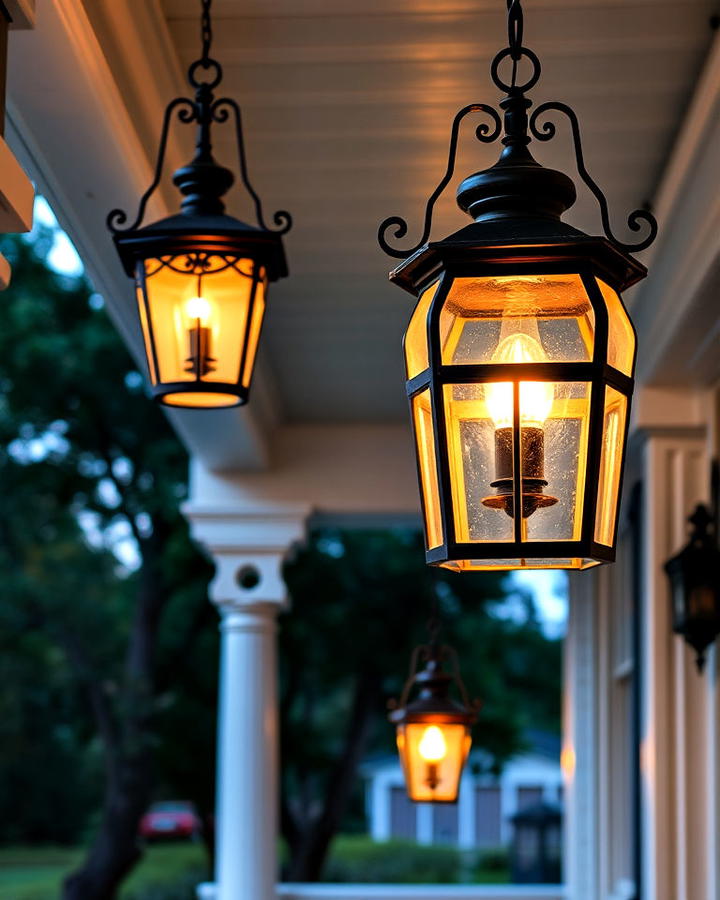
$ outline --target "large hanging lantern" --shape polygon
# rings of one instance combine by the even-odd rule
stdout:
[[[248,179],[240,110],[235,100],[213,96],[222,78],[222,68],[210,55],[211,37],[210,0],[202,0],[203,56],[189,67],[188,81],[195,90],[195,99],[176,98],[166,108],[154,181],[141,199],[136,220],[126,228],[120,228],[128,218],[122,210],[112,210],[107,220],[125,270],[135,280],[138,309],[154,397],[170,406],[196,408],[221,408],[247,403],[264,315],[269,282],[288,275],[281,236],[289,230],[292,218],[283,210],[274,215],[277,231],[266,228],[261,202]],[[173,181],[184,197],[180,213],[142,227],[146,204],[161,180],[169,125],[176,114],[181,122],[197,125],[196,153],[192,161],[174,174]],[[241,179],[254,204],[258,226],[250,225],[225,214],[222,197],[234,183],[233,172],[217,164],[212,155],[211,131],[213,123],[225,123],[232,115],[235,125]]]
[[[396,727],[396,740],[409,798],[414,802],[453,803],[457,801],[461,775],[472,744],[471,727],[477,719],[478,703],[470,704],[460,673],[455,651],[438,643],[434,636],[430,644],[416,648],[413,654],[409,678],[405,684],[400,702],[388,717]],[[460,704],[449,695],[454,683],[461,698]],[[443,661],[451,659],[453,670],[452,675],[444,670]],[[424,668],[417,670],[422,658],[425,662]],[[417,695],[411,700],[414,691]]]
[[[648,223],[649,237],[634,245],[620,243],[611,232],[605,198],[584,167],[577,117],[562,103],[542,103],[528,120],[529,99],[524,95],[539,79],[540,63],[533,52],[522,46],[522,12],[519,0],[508,2],[510,46],[496,56],[491,69],[494,83],[508,95],[500,103],[505,122],[490,105],[472,104],[459,112],[453,123],[447,172],[427,204],[424,235],[417,246],[403,251],[389,245],[385,235],[405,236],[407,223],[392,216],[380,225],[379,242],[389,255],[406,260],[390,274],[391,280],[419,298],[404,338],[407,387],[415,436],[428,562],[459,571],[528,568],[584,569],[614,559],[621,485],[636,352],[635,334],[620,294],[645,276],[647,270],[627,252],[648,247],[658,230],[651,214],[639,209],[627,219],[633,231]],[[475,221],[444,240],[428,243],[434,204],[453,176],[460,123],[473,111],[488,115],[494,125],[481,124],[475,133],[481,142],[494,142],[504,130],[502,156],[494,166],[465,179],[458,188],[458,203]],[[565,174],[540,166],[527,149],[531,139],[548,140],[556,133],[553,123],[538,124],[539,117],[552,110],[566,114],[572,127],[579,173],[599,201],[606,238],[589,236],[560,220],[576,199],[574,183]],[[524,57],[532,64],[532,74],[524,84],[517,84],[518,67]],[[512,60],[512,79],[508,84],[498,75],[501,63]]]
[[[673,631],[681,636],[695,652],[698,670],[703,671],[707,649],[715,640],[720,632],[720,547],[718,540],[717,466],[715,468],[715,499],[713,512],[703,504],[698,505],[688,520],[692,528],[689,541],[683,549],[666,563],[665,568],[670,584]]]

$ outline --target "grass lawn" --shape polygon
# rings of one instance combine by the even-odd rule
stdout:
[[[62,879],[81,859],[83,851],[70,848],[44,847],[12,847],[0,849],[0,900],[58,900]],[[186,873],[197,872],[201,875],[207,864],[205,851],[201,844],[178,843],[153,845],[149,847],[143,859],[126,883],[120,895],[122,899],[144,888],[171,882]]]

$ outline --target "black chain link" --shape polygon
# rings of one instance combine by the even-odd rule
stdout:
[[[202,0],[201,34],[202,46],[202,54],[201,63],[206,68],[210,62],[210,52],[213,34],[212,33],[212,27],[210,11],[212,0]]]
[[[523,13],[520,0],[507,0],[508,16],[508,38],[511,57],[514,61],[519,61],[522,55],[523,25]]]

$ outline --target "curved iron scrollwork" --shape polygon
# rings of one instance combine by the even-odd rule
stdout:
[[[458,112],[453,121],[449,148],[448,161],[446,172],[427,202],[422,237],[414,247],[404,250],[392,247],[387,241],[386,234],[390,229],[394,229],[393,237],[400,241],[408,232],[407,220],[399,216],[390,216],[381,223],[378,230],[378,240],[381,247],[388,255],[398,259],[405,259],[421,248],[427,241],[431,231],[434,206],[452,178],[454,173],[460,124],[472,112],[483,112],[491,118],[493,127],[485,122],[479,123],[475,133],[478,140],[484,143],[492,143],[498,138],[502,130],[502,122],[498,113],[493,107],[486,104],[470,104]]]
[[[214,102],[211,109],[212,120],[219,123],[225,123],[229,117],[228,107],[233,113],[235,118],[236,138],[241,180],[253,202],[258,223],[263,230],[270,230],[265,222],[261,199],[250,182],[246,157],[242,121],[242,113],[239,104],[231,98],[221,98]],[[277,227],[277,233],[283,235],[289,231],[292,226],[292,217],[287,210],[278,210],[273,215],[273,222]]]
[[[258,225],[265,231],[270,231],[265,222],[261,200],[250,182],[245,149],[240,106],[230,98],[214,99],[213,91],[221,82],[223,75],[222,66],[210,55],[212,40],[212,26],[210,12],[212,0],[202,0],[201,35],[203,54],[188,67],[188,83],[195,89],[195,98],[179,97],[172,100],[165,110],[154,175],[151,184],[141,197],[136,217],[131,224],[124,227],[128,217],[123,209],[113,209],[108,215],[106,221],[108,229],[114,234],[132,231],[140,227],[143,221],[148,201],[158,187],[162,177],[172,116],[177,112],[179,121],[184,124],[198,123],[199,131],[195,160],[190,165],[200,162],[205,166],[211,157],[211,124],[228,122],[231,110],[235,117],[235,128],[242,183],[253,201]],[[286,210],[279,210],[272,215],[276,233],[283,235],[292,227],[292,218]],[[205,81],[199,76],[204,73]]]
[[[550,121],[538,126],[538,118],[551,110],[567,115],[572,130],[578,173],[598,202],[604,231],[608,239],[623,251],[638,252],[648,247],[654,240],[658,231],[657,221],[648,209],[636,209],[626,219],[631,232],[639,232],[645,227],[648,232],[645,238],[634,243],[619,241],[612,229],[607,201],[604,194],[585,168],[578,118],[568,105],[558,102],[543,103],[534,112],[528,122],[527,111],[531,103],[524,95],[537,84],[541,74],[541,64],[536,54],[523,45],[523,13],[521,0],[507,0],[508,24],[508,46],[497,53],[491,64],[490,74],[495,85],[508,95],[500,104],[505,114],[505,135],[502,142],[509,146],[514,143],[521,147],[530,142],[530,135],[540,141],[549,141],[556,133],[555,125]],[[436,202],[453,176],[460,123],[471,112],[482,111],[491,117],[495,126],[492,133],[486,123],[478,127],[477,138],[487,143],[495,141],[503,128],[499,114],[493,107],[485,104],[472,104],[459,112],[453,122],[446,173],[427,202],[422,237],[414,247],[404,251],[388,244],[387,235],[390,230],[394,239],[402,239],[408,233],[408,225],[404,217],[390,216],[382,222],[378,231],[378,241],[384,252],[393,258],[404,259],[415,253],[428,241],[431,230],[433,210]],[[523,58],[530,63],[531,69],[524,83],[518,83],[519,66]],[[512,62],[511,78],[507,81],[500,76],[500,67],[508,58]]]
[[[648,234],[643,240],[633,243],[620,241],[614,233],[610,222],[608,202],[603,192],[588,172],[584,162],[579,122],[576,114],[570,106],[561,102],[552,101],[541,104],[532,114],[529,121],[530,132],[535,139],[545,142],[550,140],[556,135],[556,126],[552,121],[546,121],[539,127],[538,118],[547,112],[558,112],[565,115],[569,120],[572,133],[578,173],[583,181],[595,197],[599,205],[602,223],[605,234],[609,240],[625,251],[630,252],[639,252],[650,246],[656,238],[658,230],[657,221],[649,210],[637,209],[630,213],[627,220],[628,228],[634,232],[639,232],[645,224],[648,228]]]
[[[168,137],[171,119],[176,110],[179,110],[178,115],[179,120],[184,123],[190,123],[198,120],[198,110],[197,105],[192,99],[180,97],[170,102],[165,111],[153,179],[150,185],[140,199],[137,213],[133,222],[125,228],[121,228],[127,220],[127,213],[119,208],[111,210],[106,219],[107,228],[114,234],[134,230],[139,227],[143,220],[148,201],[157,188],[162,177]]]

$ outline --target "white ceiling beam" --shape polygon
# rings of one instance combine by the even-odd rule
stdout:
[[[715,38],[658,191],[655,206],[660,228],[658,240],[645,257],[651,267],[649,275],[632,297],[631,310],[639,335],[638,379],[643,383],[687,385],[707,385],[720,378],[720,306],[717,299],[720,288],[720,192],[717,187],[720,168],[720,32]]]

